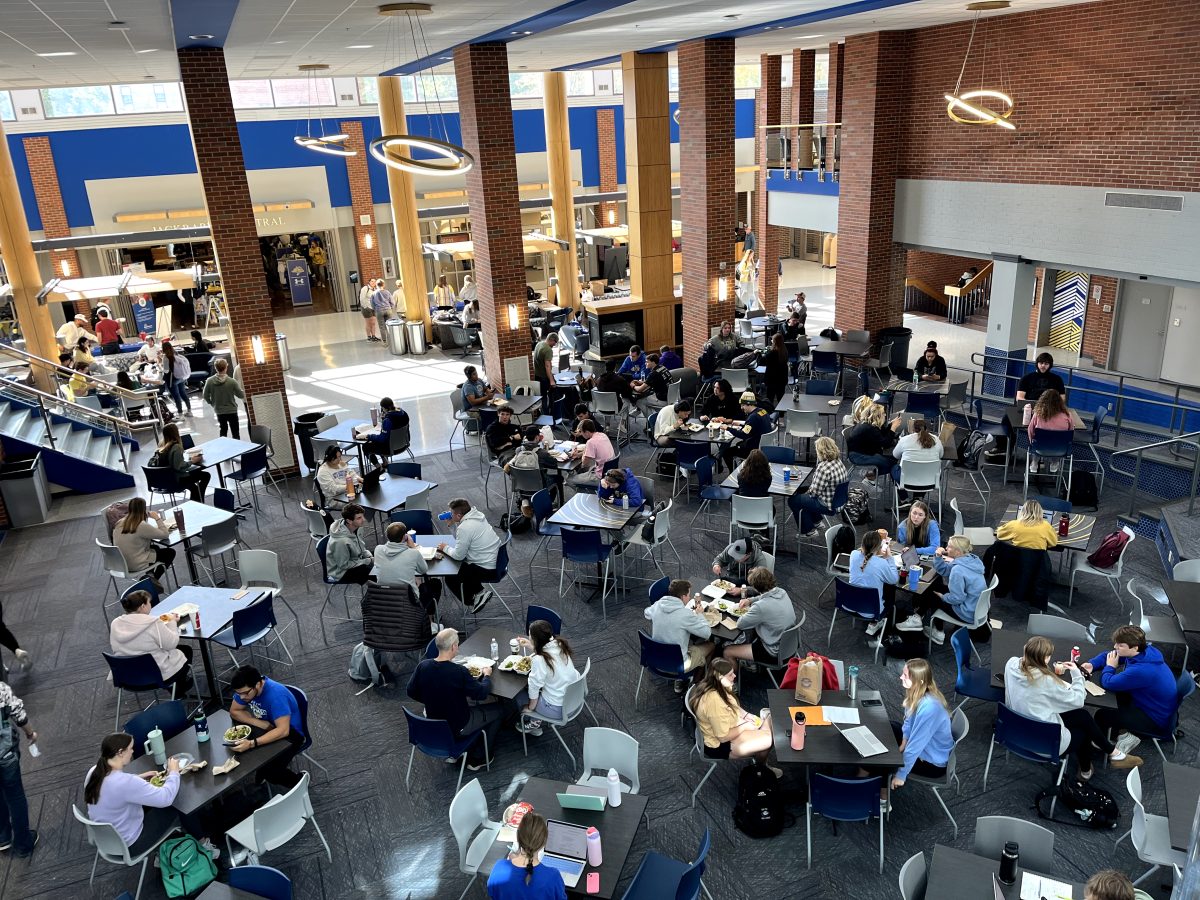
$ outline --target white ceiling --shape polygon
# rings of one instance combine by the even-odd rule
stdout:
[[[382,18],[376,13],[377,0],[241,0],[226,46],[227,64],[231,78],[295,77],[300,63],[329,63],[331,75],[371,74],[450,47],[562,5],[563,0],[521,0],[520,4],[486,0],[435,0],[432,14],[420,17],[417,53],[406,18]],[[0,87],[12,88],[178,79],[168,0],[0,0]],[[734,5],[724,0],[635,0],[607,12],[509,43],[510,69],[545,70],[840,6],[843,0],[747,0]],[[821,48],[852,33],[916,28],[969,19],[964,0],[921,0],[882,10],[738,38],[738,61],[751,61],[764,52],[789,53],[794,47]],[[998,15],[1096,0],[1014,0],[1011,9]],[[75,56],[44,58],[37,53],[73,51]],[[113,19],[128,23],[128,31],[109,30]],[[354,45],[371,45],[369,49],[348,49]]]

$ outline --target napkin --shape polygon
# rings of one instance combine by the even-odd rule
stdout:
[[[186,774],[200,771],[209,765],[207,760],[199,760],[191,763],[187,766],[181,769],[181,774]],[[233,762],[237,762],[237,760],[232,760]]]
[[[214,767],[213,771],[214,775],[220,775],[227,774],[240,765],[240,760],[235,757],[232,757],[220,766]]]

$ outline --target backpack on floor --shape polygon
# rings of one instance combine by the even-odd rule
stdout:
[[[1069,495],[1064,488],[1060,493],[1060,498],[1069,500],[1073,507],[1087,507],[1093,509],[1098,509],[1098,492],[1096,478],[1092,472],[1080,471],[1072,474]]]
[[[658,477],[667,478],[673,478],[677,467],[677,457],[674,449],[669,449],[662,453],[657,459],[655,465],[655,472]]]
[[[1124,548],[1130,539],[1123,529],[1106,535],[1098,549],[1087,557],[1087,562],[1097,568],[1106,569],[1112,568],[1120,558]]]
[[[1064,778],[1056,791],[1052,788],[1042,790],[1035,798],[1035,804],[1040,818],[1053,818],[1048,814],[1049,798],[1056,795],[1058,804],[1073,813],[1076,818],[1068,818],[1062,821],[1097,830],[1109,830],[1115,828],[1119,819],[1119,808],[1114,797],[1110,792],[1076,778]]]
[[[777,777],[767,767],[757,764],[752,764],[742,769],[739,778],[737,799],[733,812],[735,826],[749,837],[756,838],[774,837],[782,832],[784,825],[784,812],[783,799]]]
[[[847,501],[842,510],[843,520],[852,525],[861,525],[871,522],[873,518],[869,506],[869,496],[863,488],[853,486],[849,491]]]
[[[158,856],[164,888],[168,898],[182,897],[196,894],[216,878],[217,868],[206,850],[191,835],[166,840],[159,847]]]
[[[353,648],[347,674],[353,680],[360,683],[382,684],[382,679],[378,660],[373,649],[367,647],[364,643],[360,642]]]

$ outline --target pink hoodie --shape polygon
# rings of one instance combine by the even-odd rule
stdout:
[[[139,613],[127,613],[113,619],[110,628],[110,644],[114,655],[133,656],[149,653],[153,656],[164,678],[168,679],[179,671],[186,663],[186,656],[178,650],[179,634],[177,626],[171,621],[164,622],[157,616]]]

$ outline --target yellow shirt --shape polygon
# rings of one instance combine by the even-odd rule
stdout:
[[[1042,519],[1030,525],[1016,520],[1003,523],[997,530],[996,535],[999,540],[1007,541],[1018,547],[1037,550],[1046,550],[1056,546],[1058,541],[1057,531],[1046,519]]]
[[[719,747],[728,733],[741,720],[741,710],[737,705],[730,706],[721,697],[717,691],[709,691],[702,696],[697,705],[695,713],[706,747],[715,748]]]

